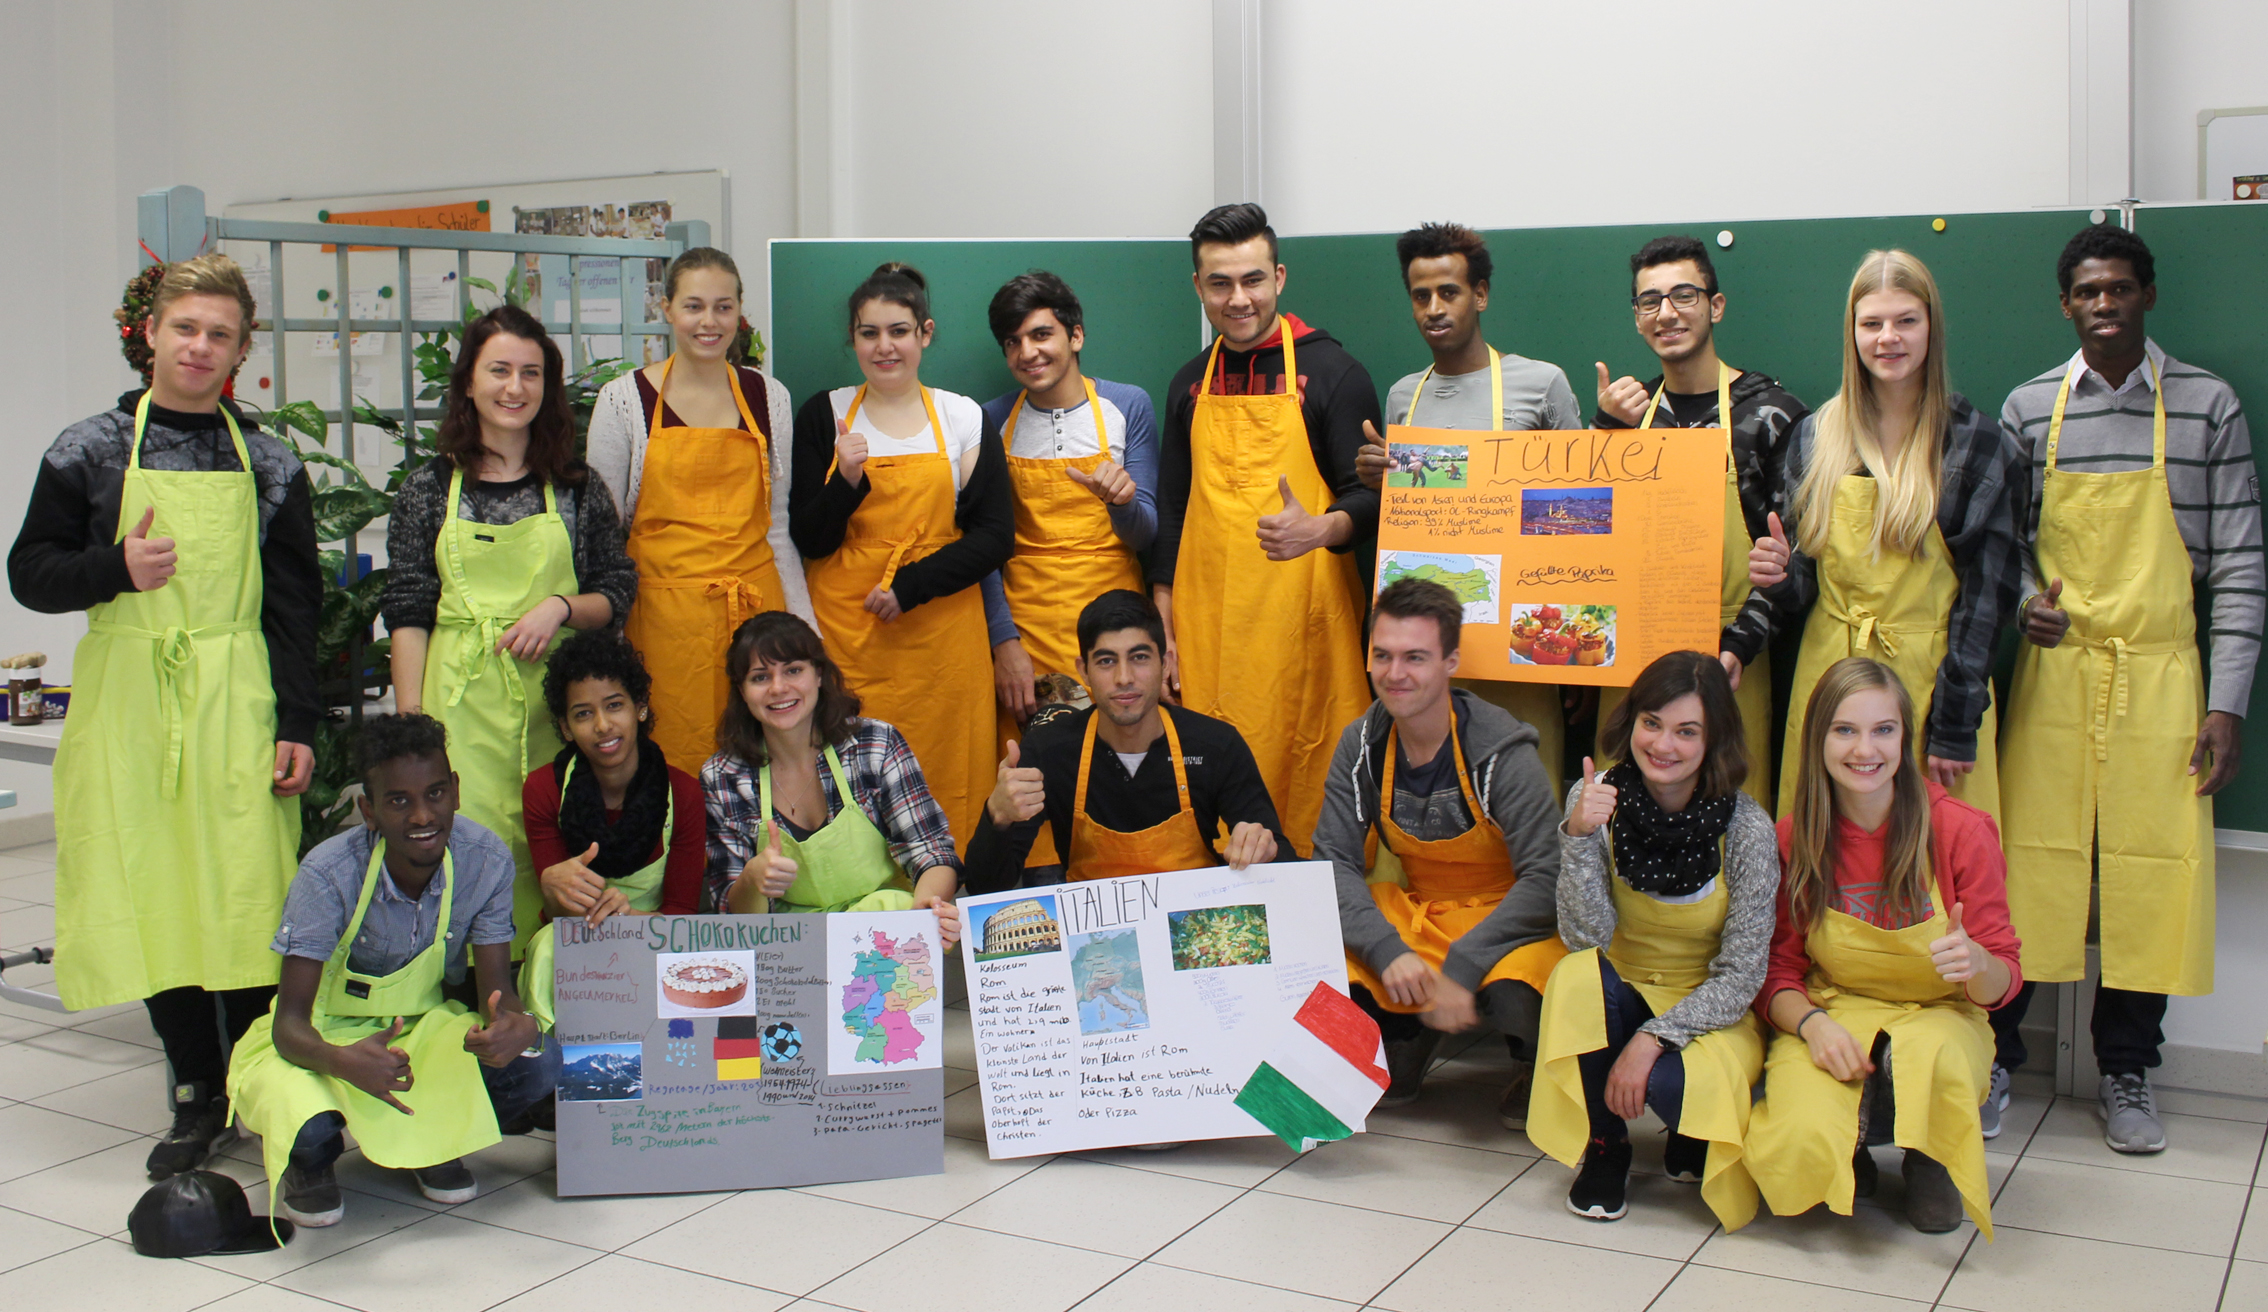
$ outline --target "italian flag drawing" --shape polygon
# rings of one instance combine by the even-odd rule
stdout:
[[[1320,980],[1279,1036],[1272,1052],[1247,1079],[1235,1101],[1237,1106],[1297,1151],[1305,1152],[1322,1143],[1346,1138],[1359,1129],[1389,1083],[1379,1028],[1346,994]]]

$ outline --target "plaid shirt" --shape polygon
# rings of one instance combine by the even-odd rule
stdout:
[[[2028,492],[2023,457],[2013,437],[1957,393],[1952,394],[1936,520],[1960,586],[1949,616],[1948,651],[1940,664],[1924,739],[1926,753],[1952,760],[1975,760],[1978,728],[1989,704],[1989,681],[1998,629],[2014,612],[2023,588],[2023,559],[2016,530],[2025,517]],[[1722,636],[1722,647],[1750,662],[1769,645],[1773,634],[1801,626],[1818,595],[1813,561],[1799,550],[1792,552],[1787,580],[1756,592]],[[1796,493],[1813,448],[1817,416],[1808,416],[1796,427],[1783,469],[1783,522],[1791,542],[1798,538]]]
[[[883,721],[853,719],[848,743],[836,744],[846,778],[860,810],[884,835],[891,859],[912,878],[935,867],[962,868],[945,815],[931,795],[912,750],[898,730]],[[763,845],[758,766],[721,753],[708,760],[701,775],[706,804],[708,861],[702,896],[702,911],[719,914],[725,909],[730,886]],[[845,805],[821,754],[818,778],[831,821]]]

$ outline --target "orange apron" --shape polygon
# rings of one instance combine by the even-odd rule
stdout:
[[[1392,817],[1398,729],[1388,731],[1381,794],[1380,824],[1391,852],[1399,859],[1408,877],[1408,887],[1385,880],[1368,884],[1375,903],[1413,951],[1438,971],[1456,940],[1486,919],[1516,882],[1502,831],[1488,815],[1475,794],[1459,736],[1452,725],[1450,748],[1454,752],[1459,785],[1474,822],[1466,832],[1450,839],[1420,841],[1398,826]],[[1554,935],[1514,949],[1487,971],[1480,987],[1509,978],[1527,982],[1541,993],[1557,963],[1569,953],[1564,943]],[[1369,965],[1350,952],[1345,955],[1351,982],[1366,986],[1381,1009],[1406,1014],[1425,1010],[1395,1003]]]
[[[1217,864],[1215,854],[1195,820],[1179,738],[1170,714],[1161,709],[1160,713],[1181,807],[1174,816],[1137,832],[1116,831],[1089,819],[1086,804],[1101,710],[1092,711],[1084,736],[1079,777],[1071,823],[1070,858],[1066,868],[1067,879],[1077,881],[1199,869]]]
[[[1008,473],[1014,490],[1015,550],[1001,572],[1003,587],[1022,642],[1036,674],[1078,675],[1077,617],[1083,608],[1106,590],[1142,588],[1142,572],[1133,555],[1118,539],[1106,506],[1097,496],[1068,479],[1070,468],[1092,476],[1109,455],[1107,428],[1092,381],[1081,379],[1100,446],[1097,456],[1061,459],[1007,456]],[[1042,826],[1026,859],[1027,867],[1058,864],[1051,826]],[[1022,738],[1022,727],[1003,711],[999,717],[998,744],[1004,756],[1007,741]],[[1020,391],[1000,436],[1009,449],[1027,394]]]
[[[971,835],[994,774],[990,652],[980,590],[974,586],[906,611],[886,625],[863,607],[874,587],[889,588],[903,560],[924,557],[959,539],[955,513],[958,485],[929,388],[921,393],[936,449],[929,453],[870,457],[863,467],[870,487],[834,553],[807,563],[806,576],[821,632],[851,691],[861,697],[863,714],[898,727],[920,763],[925,780],[956,836]],[[867,388],[861,384],[843,421],[854,422]]]
[[[742,622],[762,610],[783,608],[783,594],[770,542],[770,447],[745,400],[735,368],[727,375],[746,430],[662,425],[673,354],[662,366],[645,454],[642,487],[626,550],[639,572],[639,595],[625,623],[624,634],[641,653],[652,679],[653,737],[667,761],[695,775],[715,750],[715,732],[730,692],[724,657],[732,635]]]
[[[1293,334],[1280,318],[1286,391],[1269,395],[1214,395],[1209,389],[1222,345],[1217,339],[1204,372],[1191,419],[1192,479],[1172,595],[1183,705],[1233,724],[1251,747],[1289,839],[1312,842],[1336,738],[1370,703],[1360,635],[1366,595],[1352,556],[1319,548],[1293,561],[1270,561],[1256,536],[1256,520],[1281,509],[1277,479],[1284,477],[1303,506],[1328,506],[1334,495],[1312,456],[1301,411]]]

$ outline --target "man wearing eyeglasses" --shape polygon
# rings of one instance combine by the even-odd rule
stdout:
[[[1748,593],[1747,558],[1752,540],[1768,535],[1767,515],[1781,509],[1781,463],[1784,440],[1809,409],[1771,377],[1758,371],[1733,369],[1721,362],[1712,336],[1727,307],[1705,245],[1692,237],[1672,235],[1651,239],[1631,259],[1635,329],[1661,362],[1662,372],[1643,384],[1631,375],[1613,379],[1606,363],[1597,362],[1597,428],[1663,427],[1731,428],[1732,467],[1729,472],[1720,622],[1732,626]],[[1738,688],[1752,759],[1746,790],[1771,809],[1770,728],[1781,720],[1771,713],[1770,679],[1762,655],[1745,667],[1728,651],[1723,656]],[[1601,720],[1618,691],[1610,689],[1602,699]],[[1732,494],[1737,493],[1738,520],[1733,516]]]

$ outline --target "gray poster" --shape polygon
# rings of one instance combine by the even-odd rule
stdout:
[[[709,916],[622,915],[592,929],[577,918],[555,922],[557,1036],[564,1049],[557,1118],[558,1193],[568,1195],[699,1192],[902,1177],[943,1171],[941,947],[928,911],[855,915]]]

